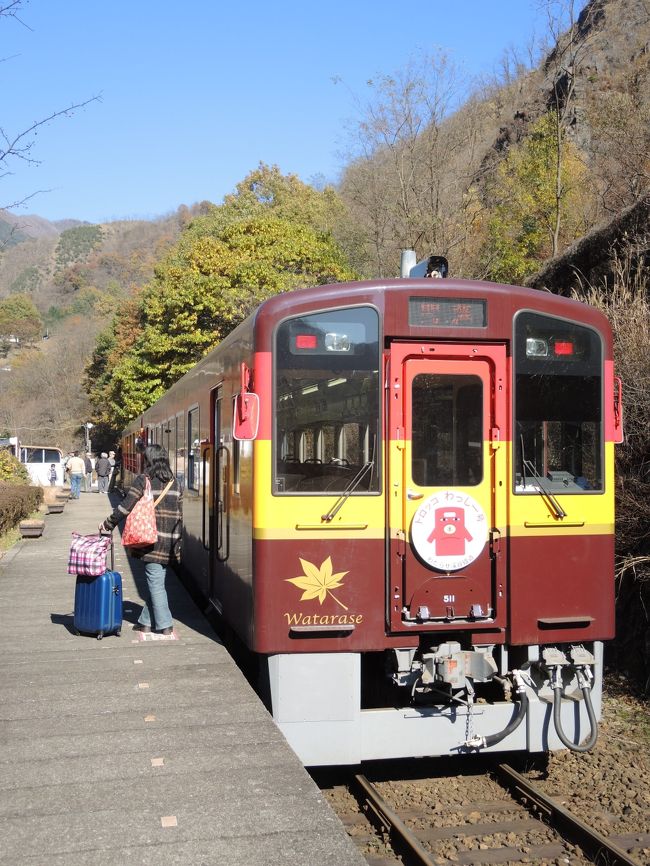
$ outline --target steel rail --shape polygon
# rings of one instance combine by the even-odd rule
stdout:
[[[362,796],[375,816],[389,834],[397,835],[400,841],[417,860],[423,866],[436,866],[429,854],[413,833],[385,801],[364,775],[354,775],[354,781],[359,788]]]
[[[499,782],[507,788],[513,797],[529,808],[533,803],[547,819],[551,827],[570,842],[578,844],[589,858],[596,863],[605,862],[610,866],[641,866],[640,863],[600,833],[587,825],[579,818],[547,796],[507,764],[498,764],[495,769]]]

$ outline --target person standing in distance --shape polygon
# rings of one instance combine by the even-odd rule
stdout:
[[[182,531],[182,491],[170,467],[166,450],[160,444],[151,444],[144,449],[144,474],[137,476],[123,499],[99,528],[101,532],[110,532],[128,515],[145,491],[147,476],[150,481],[154,503],[169,484],[170,485],[155,510],[156,514],[157,542],[147,547],[130,549],[129,555],[144,560],[148,595],[138,621],[134,629],[144,632],[151,632],[152,628],[166,635],[173,634],[173,620],[169,606],[165,584],[168,567],[172,564],[180,562],[180,547]]]
[[[107,453],[102,451],[100,458],[96,462],[95,467],[98,483],[98,493],[107,493],[108,489],[109,477],[111,472],[111,468]]]
[[[84,488],[85,492],[92,492],[92,480],[93,466],[90,454],[90,452],[85,452],[83,457],[85,465],[85,475]]]
[[[80,499],[81,483],[85,473],[85,461],[79,456],[79,452],[75,450],[67,463],[67,471],[69,471],[71,488],[70,499]]]

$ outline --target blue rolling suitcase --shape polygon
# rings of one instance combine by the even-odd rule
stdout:
[[[121,632],[122,620],[122,576],[114,570],[114,559],[113,546],[111,541],[111,569],[106,571],[98,577],[78,575],[76,580],[74,610],[74,628],[77,633],[95,634],[98,639],[102,639],[104,635],[114,633],[119,636]]]

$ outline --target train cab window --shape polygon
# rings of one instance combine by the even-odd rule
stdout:
[[[468,375],[448,375],[420,374],[414,377],[412,385],[412,475],[414,483],[420,486],[445,486],[449,485],[470,486],[479,485],[483,476],[483,407],[482,384],[479,377]]]
[[[199,416],[199,408],[196,407],[188,411],[188,419],[187,452],[188,456],[187,467],[187,476],[186,480],[188,489],[196,491],[199,490],[201,458],[200,449]]]
[[[284,321],[277,329],[275,368],[275,459],[274,494],[366,493],[379,491],[379,436],[380,379],[379,322],[377,310],[369,307],[357,307],[304,315]]]
[[[571,322],[525,311],[517,316],[515,324],[515,406],[514,445],[515,493],[549,492],[578,494],[603,491],[603,468],[602,346],[600,337],[595,331]]]

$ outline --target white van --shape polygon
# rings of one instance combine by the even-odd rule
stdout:
[[[53,463],[56,467],[56,485],[63,485],[64,479],[63,455],[60,449],[48,446],[20,446],[20,462],[24,464],[30,476],[33,485],[50,486],[50,470]]]

